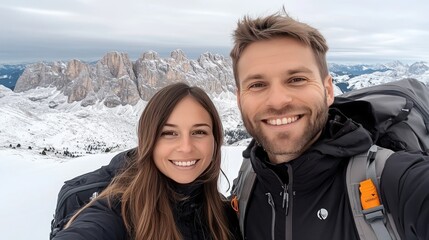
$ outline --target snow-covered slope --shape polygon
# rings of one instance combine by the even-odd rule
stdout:
[[[90,153],[102,152],[117,149],[124,149],[136,146],[137,140],[137,123],[141,113],[147,103],[141,99],[135,106],[128,105],[109,108],[100,103],[91,106],[83,107],[77,102],[67,104],[66,97],[54,88],[37,88],[21,93],[16,93],[7,88],[0,85],[0,150],[3,148],[16,147],[19,143],[22,149],[31,147],[35,153],[40,153],[46,148],[45,154],[63,154],[65,150],[75,155],[83,155]],[[242,122],[238,111],[234,94],[227,92],[212,97],[219,110],[225,129],[234,129]]]
[[[0,227],[1,239],[8,240],[42,240],[49,239],[50,225],[55,209],[58,193],[64,181],[84,173],[97,169],[103,165],[107,164],[116,153],[100,154],[96,154],[78,158],[60,160],[51,156],[35,155],[31,150],[25,149],[0,149],[0,188],[2,197],[0,201]],[[241,153],[244,147],[223,147],[222,152],[222,167],[228,178],[220,177],[219,189],[223,194],[228,195],[228,179],[232,185],[232,180],[236,177],[241,163]]]

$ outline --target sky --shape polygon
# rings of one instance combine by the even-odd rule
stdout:
[[[2,239],[21,240],[42,240],[49,239],[50,225],[55,210],[58,193],[64,181],[99,168],[104,165],[108,164],[111,158],[119,152],[104,154],[89,155],[84,157],[73,159],[63,159],[53,158],[49,156],[35,155],[30,150],[20,149],[0,149],[0,188],[3,196],[0,201],[0,231]],[[222,168],[231,183],[236,176],[240,167],[241,161],[232,161],[241,159],[241,153],[244,147],[228,147],[224,146],[222,150]],[[219,190],[226,196],[229,194],[228,183],[224,177],[221,177],[219,183]]]
[[[170,52],[176,49],[182,49],[188,57],[194,59],[204,52],[210,52],[228,56],[233,43],[232,32],[238,20],[245,15],[256,17],[265,15],[279,11],[283,6],[291,17],[312,25],[324,35],[330,47],[327,61],[339,63],[382,63],[397,60],[411,63],[417,61],[429,61],[429,1],[421,0],[399,1],[395,0],[361,1],[275,0],[254,1],[244,0],[181,0],[124,0],[120,1],[106,0],[0,0],[0,64],[41,61],[51,61],[77,59],[88,61],[100,60],[106,52],[115,51],[128,53],[132,60],[137,59],[143,52],[154,50],[164,57],[169,56]]]

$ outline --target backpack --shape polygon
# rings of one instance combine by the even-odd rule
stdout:
[[[361,124],[373,135],[374,142],[379,146],[396,151],[404,150],[409,151],[418,151],[429,152],[429,88],[423,83],[415,79],[409,78],[401,80],[373,86],[351,91],[335,97],[334,104],[330,107],[337,108],[348,117]]]
[[[53,239],[58,232],[61,231],[73,215],[80,209],[87,204],[109,185],[112,179],[129,161],[135,152],[135,148],[120,153],[113,157],[109,164],[91,172],[81,175],[69,180],[65,181],[58,195],[56,208],[51,225],[50,239]]]
[[[361,200],[361,194],[359,188],[366,179],[371,179],[378,194],[379,181],[386,161],[394,151],[429,151],[429,88],[424,84],[414,79],[410,78],[365,88],[346,93],[336,97],[332,107],[337,109],[367,129],[371,134],[375,144],[368,151],[352,157],[348,164],[346,174],[346,183],[349,200],[356,228],[361,239],[400,239],[396,226],[390,213],[385,210],[381,202],[381,198],[376,199],[381,203],[377,206],[363,210]],[[231,205],[238,214],[240,229],[244,234],[244,223],[247,204],[252,191],[256,177],[249,158],[244,158],[237,177],[233,182],[231,193]]]

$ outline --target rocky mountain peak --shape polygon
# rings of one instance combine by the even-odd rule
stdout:
[[[124,53],[114,52],[110,52],[105,55],[97,64],[98,69],[99,68],[107,68],[110,73],[111,73],[111,77],[118,78],[120,78],[124,76],[128,76],[132,79],[136,79],[134,73],[132,69],[132,63],[129,58],[128,54]]]
[[[142,60],[159,60],[160,58],[157,52],[153,51],[147,51],[149,52],[144,52],[140,58]]]
[[[232,71],[230,62],[219,55],[207,53],[197,61],[188,59],[183,51],[179,49],[173,51],[169,58],[160,58],[157,52],[151,51],[143,53],[140,58],[134,62],[129,59],[128,54],[117,52],[109,52],[100,60],[94,64],[85,63],[78,60],[71,60],[67,64],[60,62],[48,64],[40,63],[28,66],[17,82],[15,91],[24,91],[38,87],[54,86],[67,97],[69,103],[78,101],[83,106],[88,106],[100,102],[109,107],[114,107],[120,105],[135,105],[140,99],[149,100],[157,90],[171,83],[178,82],[185,82],[191,85],[200,86],[210,94],[219,94],[226,91],[234,92]]]
[[[82,74],[86,74],[89,75],[89,70],[88,65],[87,65],[83,63],[79,60],[75,59],[68,61],[66,68],[66,76],[70,79],[74,79],[78,77],[78,76]]]
[[[65,85],[63,74],[66,66],[63,62],[57,62],[49,63],[40,62],[38,63],[28,65],[18,80],[15,87],[14,91],[19,92],[26,91],[38,87],[61,87]]]
[[[178,49],[171,52],[171,59],[172,57],[175,61],[179,62],[184,61],[188,61],[188,60],[185,54],[181,49]]]

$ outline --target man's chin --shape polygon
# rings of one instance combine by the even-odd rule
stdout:
[[[283,141],[279,140],[275,141],[268,141],[265,139],[263,139],[259,142],[268,153],[278,155],[291,154],[295,154],[299,152],[299,147],[289,141]]]
[[[295,149],[289,149],[277,147],[268,146],[268,148],[264,148],[269,155],[275,155],[279,156],[283,155],[287,156],[288,155],[295,155],[300,153],[300,151],[296,151],[296,147]]]

